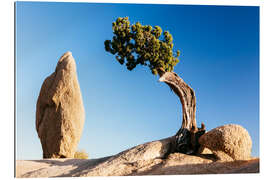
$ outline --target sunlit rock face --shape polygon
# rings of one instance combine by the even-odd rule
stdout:
[[[36,107],[36,129],[42,145],[43,153],[43,158],[72,158],[75,152],[82,133],[84,123],[85,115],[82,97],[76,71],[76,64],[71,52],[67,52],[58,61],[55,71],[49,76],[44,81],[41,88]]]

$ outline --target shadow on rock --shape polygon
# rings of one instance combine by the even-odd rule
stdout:
[[[259,159],[255,159],[251,160],[245,161],[238,160],[240,161],[226,162],[220,162],[218,161],[209,163],[191,164],[175,165],[171,165],[167,163],[166,162],[161,165],[157,166],[153,166],[150,170],[139,172],[131,174],[129,174],[133,176],[148,175],[175,175],[184,174],[188,175],[195,174],[224,174],[245,173],[259,173]]]

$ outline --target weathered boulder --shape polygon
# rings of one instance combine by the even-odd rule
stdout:
[[[82,133],[85,118],[82,97],[77,77],[76,64],[71,52],[66,52],[58,61],[55,71],[49,76],[44,81],[41,88],[36,107],[36,129],[42,145],[43,153],[43,158],[72,158],[75,152]]]
[[[219,159],[224,161],[241,160],[246,160],[250,159],[251,155],[252,141],[247,130],[242,127],[243,126],[232,124],[228,124],[230,125],[226,125],[215,128],[201,136],[199,139],[199,142],[202,146],[207,148],[211,150]]]

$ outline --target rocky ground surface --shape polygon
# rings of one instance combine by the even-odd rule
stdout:
[[[167,155],[170,144],[170,138],[147,143],[139,145],[113,156],[96,159],[54,159],[32,160],[16,160],[16,177],[22,178],[33,177],[74,177],[97,176],[128,176],[151,175],[170,175],[193,174],[242,173],[259,173],[259,158],[251,158],[247,160],[242,160],[228,161],[218,160],[216,156],[209,151],[206,150],[199,155],[187,155],[179,153],[174,153]]]

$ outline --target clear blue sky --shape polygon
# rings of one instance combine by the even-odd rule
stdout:
[[[86,150],[91,158],[96,158],[115,154],[126,149],[142,143],[163,138],[174,135],[181,125],[181,105],[177,98],[164,83],[158,83],[158,76],[153,76],[147,67],[138,67],[131,72],[117,62],[112,55],[104,51],[104,40],[112,38],[112,22],[118,18],[128,16],[132,23],[139,21],[143,24],[158,25],[172,34],[174,39],[174,48],[181,51],[180,63],[175,67],[175,71],[195,90],[197,101],[197,124],[204,122],[207,130],[229,123],[239,124],[246,128],[250,134],[253,141],[252,156],[259,156],[259,7],[219,6],[157,5],[122,4],[64,3],[30,2],[16,2],[16,9],[16,148],[17,159],[42,159],[42,148],[35,129],[35,117],[36,103],[41,86],[45,78],[53,72],[60,56],[67,51],[71,51],[76,61],[78,77],[82,93],[86,115],[85,124],[83,132],[78,148]]]

